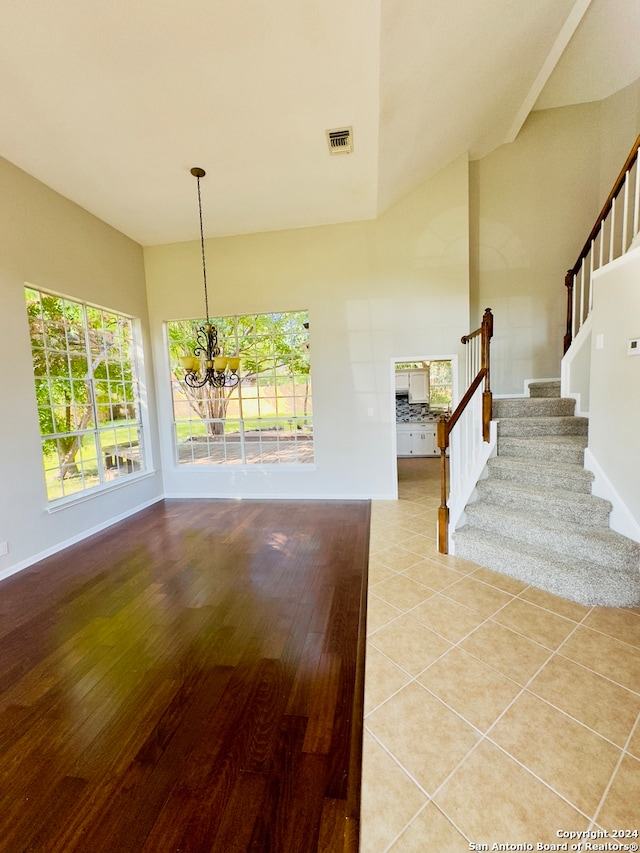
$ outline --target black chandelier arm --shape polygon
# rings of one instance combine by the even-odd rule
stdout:
[[[223,371],[216,371],[212,368],[206,368],[203,376],[192,370],[187,371],[184,378],[185,384],[191,388],[198,389],[203,387],[207,384],[217,387],[227,387],[231,388],[237,386],[239,382],[239,377],[236,371],[228,374]]]

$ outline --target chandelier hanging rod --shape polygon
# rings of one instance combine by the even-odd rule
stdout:
[[[206,384],[216,387],[226,386],[231,387],[238,385],[240,360],[237,354],[230,357],[223,356],[218,341],[218,329],[210,322],[206,270],[206,263],[200,183],[201,178],[205,176],[205,171],[199,167],[193,167],[190,171],[197,181],[198,205],[206,319],[205,324],[197,329],[194,356],[184,356],[181,360],[185,372],[184,381],[186,385],[193,389],[203,388]]]
[[[207,324],[209,321],[208,294],[206,271],[206,261],[204,240],[203,223],[200,181],[206,174],[205,170],[199,167],[194,167],[190,170],[192,175],[196,177],[197,181],[197,191],[198,199],[199,219],[201,248],[205,301],[205,309]]]

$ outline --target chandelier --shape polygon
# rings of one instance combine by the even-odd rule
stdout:
[[[209,313],[204,241],[200,183],[200,179],[206,175],[205,170],[195,166],[190,173],[197,178],[199,218],[206,319],[205,324],[197,329],[193,356],[183,356],[181,361],[185,374],[184,381],[190,388],[201,388],[208,384],[214,387],[233,387],[239,383],[238,371],[240,366],[240,358],[235,354],[229,357],[224,356],[218,341],[218,329],[210,322]]]

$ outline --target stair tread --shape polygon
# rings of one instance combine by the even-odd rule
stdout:
[[[497,448],[498,457],[525,460],[542,460],[552,458],[584,467],[584,452],[587,446],[587,434],[577,435],[554,435],[498,435]]]
[[[593,479],[593,474],[578,463],[561,462],[549,461],[541,459],[530,459],[522,457],[512,456],[498,456],[489,459],[488,464],[489,468],[500,467],[521,467],[527,469],[535,468],[541,470],[558,471],[561,473],[584,473],[587,479]]]
[[[500,416],[496,415],[494,418],[498,423],[513,422],[518,422],[522,421],[529,425],[535,424],[543,426],[552,426],[561,423],[570,423],[580,427],[588,426],[588,419],[586,418],[573,415],[543,415],[521,416]]]
[[[612,503],[591,493],[592,472],[584,468],[584,451],[588,444],[588,418],[574,415],[575,401],[560,397],[559,382],[529,382],[530,397],[502,398],[495,402],[494,419],[497,423],[497,455],[487,461],[489,476],[476,483],[477,500],[466,505],[466,523],[452,534],[456,555],[493,569],[550,592],[588,605],[623,606],[637,605],[640,601],[640,545],[614,531],[608,526]]]
[[[561,387],[561,382],[558,378],[553,380],[539,380],[528,383],[528,387],[530,396],[543,396],[540,392],[545,391],[550,392],[546,396],[554,398],[560,397]]]
[[[606,499],[590,494],[585,494],[563,489],[556,489],[540,486],[529,486],[507,480],[499,480],[489,478],[479,482],[477,488],[483,492],[497,490],[503,492],[508,491],[518,496],[525,496],[534,498],[545,497],[552,499],[567,500],[585,505],[598,506],[610,509],[612,505]]]
[[[472,536],[487,543],[498,544],[502,547],[518,551],[554,564],[563,564],[571,569],[575,568],[608,569],[590,561],[572,557],[538,545],[534,545],[499,534],[464,525],[455,532],[456,541],[460,534],[467,534],[473,529]],[[637,575],[640,583],[640,573],[637,567],[621,567],[615,571],[625,574]]]
[[[496,570],[536,587],[589,606],[597,605],[610,606],[634,606],[640,601],[640,573],[638,569],[620,568],[616,570],[573,557],[565,556],[539,546],[535,546],[465,525],[454,533],[456,555]]]
[[[583,536],[592,543],[594,540],[610,549],[619,548],[630,551],[636,561],[640,558],[640,544],[613,530],[609,527],[595,527],[555,518],[540,518],[480,501],[467,505],[468,517],[487,515],[492,516],[502,522],[507,521],[511,524],[511,529],[516,533],[518,525],[524,525],[528,528],[538,530],[542,533],[551,532],[569,537],[574,536]],[[521,541],[517,536],[508,536],[508,538]],[[475,527],[472,519],[470,526]],[[636,564],[640,572],[640,563]]]
[[[527,418],[536,416],[549,417],[575,417],[575,400],[567,398],[535,396],[537,397],[522,397],[494,398],[493,403],[493,409],[496,418],[521,417]]]
[[[549,414],[538,414],[529,416],[525,416],[527,420],[531,417],[537,417],[546,421],[561,418],[589,422],[587,417],[571,414],[564,413],[559,415]],[[496,419],[500,420],[507,419],[519,419],[524,416],[519,415],[507,415],[503,416],[495,415]],[[543,402],[546,398],[537,398]],[[505,400],[501,402],[509,402],[511,401]],[[531,400],[531,402],[536,402],[535,400]]]
[[[585,448],[587,441],[587,435],[573,434],[562,435],[550,434],[546,435],[542,434],[540,435],[504,436],[503,439],[511,441],[522,441],[536,443],[541,443],[568,447],[579,446]]]
[[[588,419],[569,415],[547,416],[496,417],[498,438],[509,436],[533,436],[537,437],[551,435],[586,435],[588,431]]]
[[[488,460],[487,465],[490,478],[502,483],[507,482],[518,483],[534,488],[559,488],[585,494],[591,494],[594,477],[592,473],[579,464],[577,459],[552,463],[546,458],[525,459],[517,455],[499,455]]]

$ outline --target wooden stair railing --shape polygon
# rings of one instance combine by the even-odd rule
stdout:
[[[626,252],[639,231],[640,209],[640,169],[638,163],[638,155],[640,147],[639,135],[573,267],[568,270],[565,277],[565,285],[567,289],[567,309],[566,332],[564,338],[564,352],[566,353],[573,339],[586,319],[592,305],[592,290],[591,281],[593,272]],[[621,216],[616,215],[621,206]]]
[[[471,381],[466,392],[451,415],[441,415],[437,427],[437,438],[441,461],[441,502],[438,512],[438,549],[440,553],[448,554],[449,522],[449,461],[447,453],[449,449],[451,433],[483,381],[485,386],[482,395],[482,440],[488,443],[490,439],[490,425],[492,414],[492,394],[490,384],[490,342],[493,335],[493,316],[490,308],[486,308],[481,325],[477,330],[461,338],[462,344],[472,343],[477,349],[477,356],[472,352],[466,363],[472,367],[472,373],[478,368],[474,376],[467,376]]]

